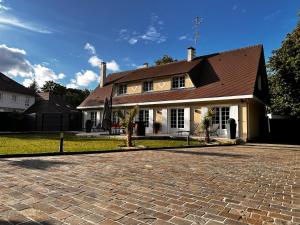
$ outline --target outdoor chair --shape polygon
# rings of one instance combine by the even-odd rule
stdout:
[[[211,136],[216,135],[214,136],[219,136],[217,132],[218,132],[219,126],[219,124],[213,124],[209,129],[209,133]]]

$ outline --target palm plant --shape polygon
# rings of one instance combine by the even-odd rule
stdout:
[[[128,112],[127,113],[123,111],[119,110],[118,109],[117,114],[120,120],[120,125],[124,128],[127,135],[127,139],[126,143],[127,147],[132,147],[132,138],[134,122],[134,119],[138,112],[138,106],[136,106]]]
[[[214,114],[214,110],[213,109],[209,109],[206,115],[203,117],[202,122],[202,129],[204,130],[205,134],[205,142],[208,143],[210,142],[209,127],[210,127],[212,118]]]

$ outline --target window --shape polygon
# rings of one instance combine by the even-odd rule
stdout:
[[[17,96],[16,95],[12,95],[12,101],[15,102],[17,101]]]
[[[31,98],[27,97],[25,99],[25,106],[29,106],[30,99]]]
[[[214,115],[212,119],[212,123],[215,124],[219,124],[219,129],[226,129],[226,125],[228,120],[230,116],[229,111],[229,107],[215,107],[214,109],[213,107],[214,113]]]
[[[143,91],[146,92],[153,91],[153,81],[147,81],[143,83]]]
[[[0,102],[3,98],[3,95],[0,91]]]
[[[143,121],[145,125],[145,127],[149,127],[149,110],[140,110],[139,113],[139,121]]]
[[[119,122],[119,118],[117,114],[117,112],[113,112],[112,117],[112,124],[118,124]]]
[[[171,109],[171,128],[184,128],[184,109]]]
[[[118,90],[118,94],[120,95],[128,93],[127,92],[127,85],[119,85]]]
[[[173,89],[184,88],[185,86],[185,76],[175,76],[177,77],[173,77],[172,82],[172,87]]]
[[[96,127],[97,123],[96,125],[97,117],[97,112],[90,112],[90,116],[92,124],[92,127]]]

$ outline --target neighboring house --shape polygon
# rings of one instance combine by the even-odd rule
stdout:
[[[266,114],[265,106],[268,99],[268,87],[263,48],[262,44],[244,48],[196,57],[194,48],[188,48],[187,60],[179,61],[163,65],[143,68],[112,74],[106,77],[106,64],[102,62],[102,68],[100,78],[100,84],[77,108],[83,111],[84,125],[86,120],[92,120],[94,127],[102,121],[104,102],[106,98],[112,97],[112,103],[113,113],[112,117],[113,123],[117,123],[116,111],[120,109],[125,110],[139,104],[139,114],[137,119],[145,121],[146,125],[146,133],[153,133],[153,123],[161,123],[161,134],[171,134],[180,131],[189,131],[193,134],[197,134],[200,128],[201,121],[209,108],[213,108],[215,113],[211,123],[217,124],[219,136],[226,136],[226,123],[229,118],[234,118],[237,123],[237,136],[246,140],[255,138],[261,135],[263,121]]]
[[[45,92],[43,93],[39,93],[36,101],[34,105],[33,105],[24,112],[24,114],[31,117],[31,130],[44,131],[50,131],[71,130],[81,130],[81,122],[82,120],[80,111],[67,104],[62,97],[58,95],[51,92]]]
[[[0,72],[0,112],[22,112],[32,105],[35,101],[35,95],[33,91],[25,87],[13,80],[6,76]]]

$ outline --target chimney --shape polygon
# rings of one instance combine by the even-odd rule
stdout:
[[[100,75],[100,87],[103,87],[106,79],[106,62],[101,61],[103,62],[101,62]]]
[[[148,68],[149,64],[146,62],[144,63],[142,68]]]
[[[187,61],[192,61],[194,59],[196,52],[195,48],[191,47],[188,48]]]

